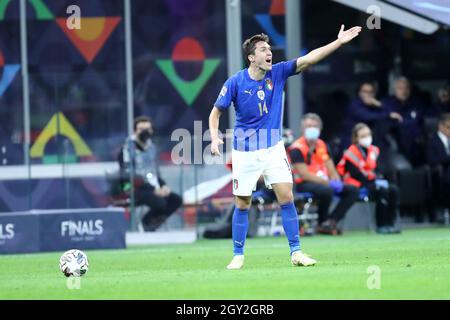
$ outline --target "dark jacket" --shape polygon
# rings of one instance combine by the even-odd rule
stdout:
[[[351,120],[353,120],[353,124],[360,122],[369,123],[373,121],[378,120],[387,119],[389,116],[389,110],[382,105],[381,107],[372,107],[367,105],[358,97],[351,102],[348,108],[348,114]]]
[[[344,149],[348,147],[351,143],[351,133],[353,128],[357,123],[361,122],[366,123],[369,127],[373,128],[373,124],[374,126],[377,121],[390,121],[389,115],[389,111],[383,106],[379,108],[366,105],[361,99],[362,98],[357,97],[348,105],[347,110],[347,116],[344,122],[341,134],[341,144]]]
[[[148,147],[144,149],[136,142],[136,138],[132,135],[131,140],[135,149],[135,154],[133,163],[134,167],[133,166],[134,183],[135,187],[145,184],[147,188],[153,189],[157,187],[161,187],[165,185],[165,181],[161,178],[158,161],[158,151],[156,146],[153,142],[149,141]],[[130,139],[129,137],[123,146],[118,156],[118,160],[120,168],[121,183],[124,189],[130,178],[130,158],[129,145]]]
[[[450,165],[450,155],[447,154],[445,147],[436,131],[429,140],[427,146],[427,161],[429,165],[433,166],[442,165],[446,170]]]
[[[390,112],[397,112],[403,117],[404,123],[413,123],[418,126],[422,126],[424,119],[424,109],[419,100],[412,97],[410,97],[407,101],[403,102],[399,100],[394,96],[389,96],[382,99],[382,103],[385,108]]]

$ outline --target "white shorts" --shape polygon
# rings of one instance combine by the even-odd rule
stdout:
[[[239,196],[251,196],[256,187],[257,182],[262,174],[266,185],[270,190],[272,184],[279,183],[293,183],[292,174],[290,165],[287,159],[286,152],[283,141],[281,141],[276,145],[269,148],[247,152],[232,150],[232,160],[233,194]]]

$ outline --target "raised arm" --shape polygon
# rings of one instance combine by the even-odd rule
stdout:
[[[362,28],[358,26],[345,31],[344,30],[344,25],[342,25],[336,40],[322,47],[316,49],[310,52],[304,56],[298,58],[296,63],[297,67],[296,72],[298,73],[305,70],[310,66],[320,61],[335,51],[343,45],[349,42],[359,34]]]

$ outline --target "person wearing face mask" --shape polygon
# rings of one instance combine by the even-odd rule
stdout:
[[[376,212],[377,232],[383,234],[399,233],[400,231],[394,226],[398,208],[398,187],[388,182],[387,180],[379,179],[375,170],[377,166],[377,161],[380,152],[378,147],[372,144],[372,134],[370,129],[365,123],[357,123],[352,130],[352,144],[344,153],[342,158],[337,166],[337,170],[343,177],[343,182],[358,187],[366,187],[369,191],[369,197],[375,200],[376,204]]]
[[[174,212],[182,205],[182,198],[174,192],[172,192],[161,177],[157,161],[158,154],[156,146],[151,139],[153,132],[152,120],[146,116],[140,116],[135,119],[134,124],[134,134],[128,138],[121,150],[118,157],[119,164],[123,176],[127,177],[130,173],[130,166],[131,160],[129,143],[132,143],[134,147],[134,162],[133,160],[134,170],[135,205],[146,205],[150,207],[149,211],[145,214],[142,221],[145,231],[153,231],[169,217]],[[129,182],[129,177],[123,181],[123,185]]]
[[[289,146],[288,152],[293,168],[292,172],[294,177],[295,187],[297,192],[310,192],[318,202],[318,206],[319,224],[317,232],[322,234],[337,235],[343,233],[337,228],[337,223],[342,220],[350,207],[355,203],[359,196],[358,189],[354,186],[343,183],[339,175],[329,154],[328,148],[324,141],[319,138],[322,127],[322,120],[317,114],[311,113],[303,115],[302,122],[302,136]],[[329,208],[333,199],[333,195],[338,195],[340,199],[334,210],[329,215]]]

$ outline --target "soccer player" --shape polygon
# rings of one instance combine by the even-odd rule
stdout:
[[[317,262],[300,251],[299,226],[297,212],[293,202],[291,169],[287,159],[282,139],[282,96],[285,83],[288,77],[299,73],[323,59],[359,34],[362,27],[354,27],[345,31],[342,24],[336,40],[327,45],[314,50],[306,55],[290,61],[272,64],[272,54],[268,36],[264,34],[257,34],[244,41],[243,46],[244,55],[248,60],[248,68],[241,70],[226,81],[222,88],[209,117],[209,127],[211,135],[211,154],[221,156],[219,146],[223,143],[218,134],[219,121],[221,114],[228,109],[233,101],[236,113],[236,121],[233,137],[232,162],[233,190],[236,205],[232,221],[232,234],[234,249],[234,256],[227,269],[241,269],[244,263],[244,246],[248,228],[248,214],[251,203],[252,192],[259,177],[263,175],[266,185],[274,190],[281,208],[282,224],[289,243],[292,265],[301,266],[312,266]]]

